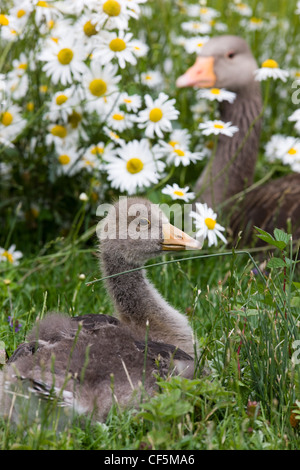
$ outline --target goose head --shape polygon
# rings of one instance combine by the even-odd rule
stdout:
[[[188,69],[183,75],[178,78],[176,83],[177,87],[216,88],[223,88],[238,93],[254,84],[254,72],[258,67],[250,49],[246,41],[238,36],[224,35],[210,39],[203,47],[193,66]]]
[[[187,249],[191,249],[198,250],[202,248],[202,243],[194,239],[186,233],[170,224],[168,219],[158,206],[145,199],[139,198],[120,198],[120,200],[110,208],[107,215],[99,224],[97,232],[100,242],[102,257],[108,254],[113,253],[115,259],[122,259],[132,265],[140,266],[147,260],[167,251],[179,251]]]

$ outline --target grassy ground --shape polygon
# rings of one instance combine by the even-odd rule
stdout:
[[[121,412],[115,408],[104,425],[93,425],[87,420],[79,426],[75,425],[57,435],[54,427],[40,426],[38,422],[29,428],[21,424],[16,430],[8,422],[0,424],[0,448],[5,449],[142,449],[295,449],[299,446],[300,438],[295,419],[291,420],[291,413],[300,391],[300,366],[292,363],[293,341],[297,338],[299,327],[299,276],[293,272],[295,266],[287,261],[287,267],[267,268],[268,273],[260,278],[247,254],[221,257],[211,257],[155,267],[148,270],[149,277],[171,303],[189,315],[203,351],[203,356],[213,372],[210,378],[197,378],[193,381],[176,378],[160,383],[160,392],[150,400],[142,404],[140,409]],[[0,271],[1,292],[0,297],[0,339],[4,342],[8,355],[24,340],[27,331],[37,317],[49,310],[63,311],[73,315],[88,313],[113,313],[112,306],[102,282],[88,287],[85,282],[99,277],[98,266],[94,251],[58,242],[49,249],[49,254],[34,258],[18,268]],[[14,317],[14,328],[9,325],[8,316]],[[275,259],[283,259],[280,251]]]

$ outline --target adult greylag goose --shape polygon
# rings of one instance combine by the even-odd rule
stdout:
[[[111,207],[97,231],[100,241],[100,254],[102,271],[106,278],[107,286],[119,317],[92,314],[76,317],[71,317],[51,312],[36,325],[28,336],[27,342],[20,345],[13,354],[5,368],[0,374],[0,413],[10,415],[14,421],[18,420],[19,410],[27,407],[25,397],[34,397],[34,407],[30,412],[34,414],[37,407],[36,400],[43,404],[52,400],[70,414],[89,413],[97,420],[105,419],[114,401],[122,407],[129,405],[133,399],[138,399],[141,382],[147,395],[152,395],[156,388],[155,372],[165,378],[169,373],[191,378],[194,372],[194,346],[192,330],[186,317],[167,303],[146,277],[145,270],[138,270],[147,260],[167,251],[201,248],[201,243],[168,223],[168,219],[158,207],[147,200],[133,198],[117,203]],[[134,269],[134,271],[118,276],[113,275]]]
[[[178,78],[177,87],[223,88],[236,93],[236,98],[233,104],[225,101],[220,104],[220,119],[226,122],[230,121],[240,129],[231,139],[220,134],[216,151],[213,159],[208,162],[197,182],[195,188],[201,202],[205,202],[211,207],[217,208],[220,204],[227,214],[233,213],[229,224],[235,236],[241,229],[244,233],[243,240],[248,241],[253,234],[253,225],[272,233],[275,228],[287,229],[287,219],[291,224],[294,238],[300,238],[300,174],[291,174],[271,181],[266,184],[244,193],[239,200],[232,202],[232,196],[242,193],[247,188],[252,185],[259,146],[261,123],[262,103],[260,85],[254,78],[254,72],[258,67],[250,49],[245,40],[236,36],[225,35],[210,39],[203,47],[194,65]],[[226,199],[230,201],[226,206]]]

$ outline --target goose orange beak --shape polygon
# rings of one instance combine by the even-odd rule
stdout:
[[[183,75],[178,78],[176,82],[176,86],[180,88],[185,87],[200,87],[209,88],[214,86],[216,82],[217,78],[214,71],[214,57],[203,57],[199,56],[193,66],[188,69]]]
[[[176,227],[166,222],[163,226],[163,236],[162,249],[165,251],[180,251],[186,249],[191,249],[198,250],[202,248],[202,243],[198,241],[191,237],[187,234]]]

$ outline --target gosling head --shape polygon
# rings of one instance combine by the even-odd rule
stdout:
[[[178,78],[176,83],[177,87],[219,88],[223,88],[237,93],[253,84],[254,82],[254,72],[258,67],[250,49],[246,41],[238,36],[226,35],[211,38],[203,47],[193,66],[188,69],[183,75]]]
[[[98,226],[97,232],[100,242],[101,253],[111,253],[117,259],[122,258],[131,265],[141,265],[147,260],[167,251],[179,251],[187,249],[191,249],[198,250],[202,248],[202,243],[194,239],[184,232],[170,224],[165,214],[159,209],[158,205],[152,203],[148,200],[139,198],[121,198],[118,202],[110,207],[106,216]]]

